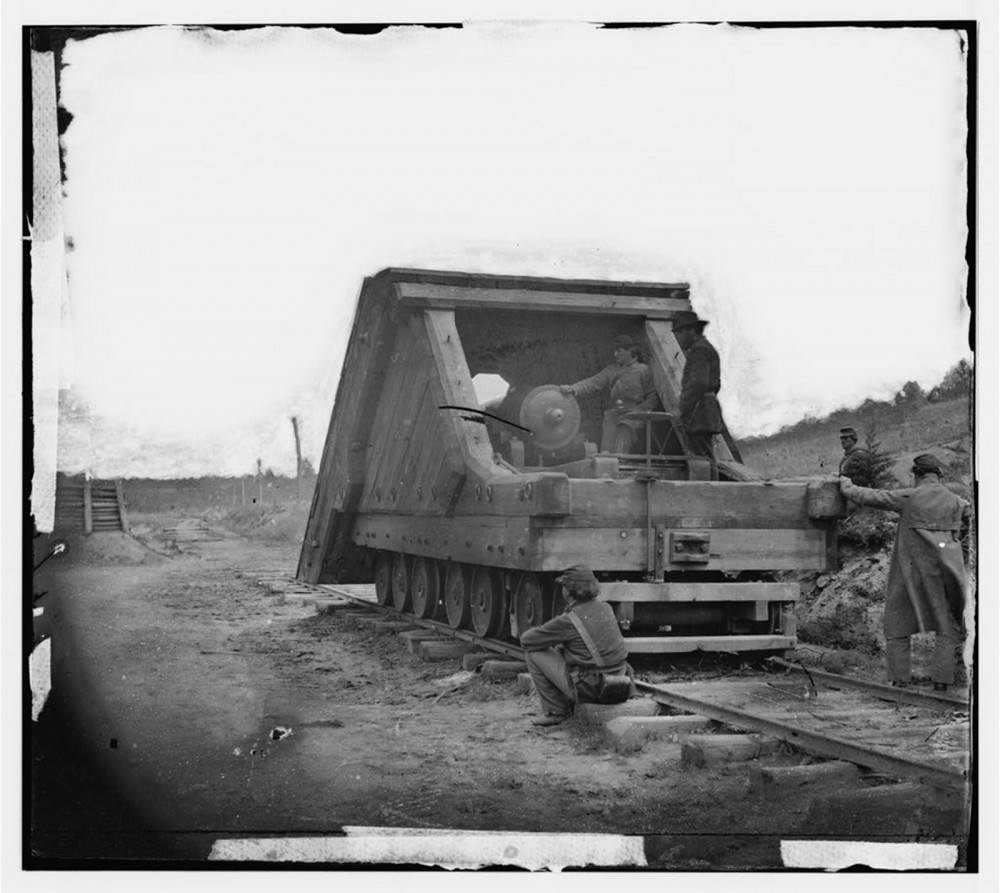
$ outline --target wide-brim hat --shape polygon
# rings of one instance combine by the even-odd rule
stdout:
[[[590,568],[584,565],[575,565],[565,570],[556,578],[556,582],[562,584],[598,582],[597,579]]]
[[[911,469],[912,473],[926,473],[931,472],[941,475],[941,468],[938,458],[932,454],[922,454],[917,456],[913,460],[913,465]]]
[[[672,331],[676,332],[680,330],[696,327],[703,327],[707,325],[707,321],[702,319],[693,311],[682,311],[676,316],[672,318]]]

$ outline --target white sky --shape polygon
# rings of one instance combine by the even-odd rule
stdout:
[[[736,437],[770,432],[801,417],[890,395],[911,378],[930,388],[969,350],[965,282],[965,64],[957,32],[907,29],[756,29],[697,25],[617,32],[567,23],[472,24],[460,30],[398,29],[366,37],[288,27],[237,33],[155,28],[76,41],[66,49],[61,101],[74,117],[66,136],[65,228],[75,247],[68,259],[74,382],[102,416],[107,438],[93,444],[100,475],[250,473],[258,456],[279,472],[295,468],[290,414],[302,417],[306,455],[317,464],[362,277],[390,265],[549,275],[691,281],[694,307],[713,322],[707,333],[723,355],[723,411]]]

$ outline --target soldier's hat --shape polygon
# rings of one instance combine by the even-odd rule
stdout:
[[[638,342],[633,336],[626,334],[620,334],[615,336],[612,342],[615,349],[620,348],[625,348],[636,352],[639,348]]]
[[[840,436],[843,437],[848,436],[857,438],[857,433],[854,427],[847,426],[840,429]]]
[[[913,460],[913,465],[911,469],[912,473],[935,473],[941,476],[941,468],[938,458],[932,454],[923,454],[916,456]]]
[[[677,331],[698,326],[703,328],[708,324],[706,320],[701,319],[694,311],[681,311],[672,319],[672,331]]]
[[[597,579],[590,568],[583,564],[570,567],[563,571],[561,575],[556,578],[556,582],[563,584],[597,582]]]

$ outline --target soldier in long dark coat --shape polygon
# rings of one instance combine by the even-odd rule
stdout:
[[[679,345],[686,354],[679,400],[679,414],[692,454],[710,459],[711,467],[711,478],[718,481],[718,469],[714,443],[716,435],[723,431],[721,408],[717,397],[721,386],[719,354],[703,334],[707,323],[692,312],[682,312],[673,320],[672,329]]]
[[[884,624],[888,678],[892,685],[906,685],[911,682],[910,635],[933,630],[936,634],[931,676],[936,690],[944,690],[954,682],[956,645],[959,639],[966,591],[965,544],[969,526],[970,504],[942,484],[940,464],[932,454],[915,456],[912,469],[915,487],[891,491],[858,487],[846,477],[840,477],[841,492],[849,499],[860,504],[896,512],[900,516],[891,559],[885,602]]]

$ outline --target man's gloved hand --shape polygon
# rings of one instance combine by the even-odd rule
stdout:
[[[575,396],[575,391],[572,385],[559,385],[558,387],[561,393],[565,395]]]

